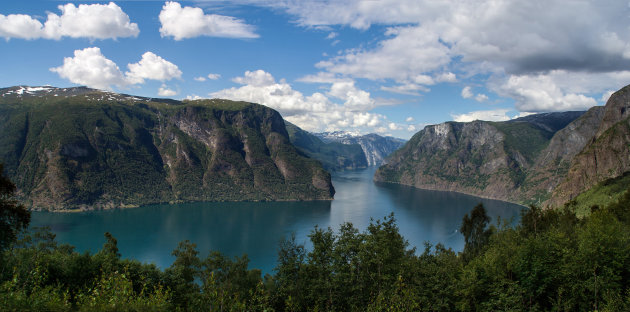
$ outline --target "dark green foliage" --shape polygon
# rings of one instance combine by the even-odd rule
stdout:
[[[2,251],[15,241],[19,232],[26,229],[30,222],[30,212],[14,198],[15,186],[4,174],[3,164],[0,164],[0,253]]]
[[[533,162],[540,152],[544,149],[555,132],[550,131],[540,128],[533,124],[526,122],[493,122],[491,124],[505,134],[505,142],[504,140],[505,149],[509,154],[517,152],[524,156],[528,161]]]
[[[492,233],[492,229],[487,228],[491,218],[487,216],[484,206],[480,202],[470,213],[470,217],[467,213],[463,218],[460,232],[464,237],[465,242],[464,253],[464,258],[471,259],[481,252],[487,244]]]

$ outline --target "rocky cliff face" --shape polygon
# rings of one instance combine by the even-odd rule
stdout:
[[[378,166],[384,163],[385,159],[392,153],[404,145],[405,140],[391,137],[384,137],[373,133],[365,135],[354,135],[347,132],[338,131],[336,132],[327,132],[314,134],[325,142],[337,142],[349,145],[354,144],[360,145],[365,155],[368,166]]]
[[[301,152],[309,157],[320,161],[325,169],[331,171],[353,170],[357,169],[366,168],[368,165],[366,157],[361,146],[357,144],[346,144],[334,141],[330,142],[325,142],[316,136],[290,123],[285,122],[291,142]]]
[[[582,150],[571,160],[566,179],[554,190],[551,198],[546,204],[550,206],[559,206],[602,181],[611,178],[619,177],[630,170],[630,85],[612,94],[603,110],[601,120],[594,134],[589,139]]]
[[[83,88],[60,89],[49,87],[36,88],[15,87],[0,90],[0,161],[4,162],[8,174],[15,182],[24,201],[32,207],[41,209],[94,208],[110,208],[173,201],[307,200],[332,198],[334,192],[329,175],[317,161],[303,156],[290,143],[283,119],[276,111],[257,104],[219,100],[187,101],[183,102],[135,97]]]
[[[524,203],[529,202],[539,202],[546,193],[543,189],[550,187],[529,176],[533,172],[543,172],[558,161],[568,157],[576,151],[558,151],[561,139],[552,139],[558,130],[564,128],[584,113],[582,112],[569,112],[536,115],[505,122],[495,122],[475,121],[467,123],[450,122],[426,127],[418,133],[403,147],[397,151],[388,159],[388,163],[377,170],[374,179],[378,181],[399,183],[427,189],[456,191],[479,196]],[[576,142],[580,141],[581,134],[568,131],[560,137]],[[586,128],[593,118],[586,118],[575,126],[588,135]],[[545,160],[540,159],[540,155],[545,155]]]

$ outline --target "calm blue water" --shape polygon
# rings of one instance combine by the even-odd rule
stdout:
[[[458,251],[464,248],[463,236],[457,232],[463,216],[481,201],[495,223],[498,216],[517,219],[522,206],[450,192],[427,191],[399,185],[373,183],[372,178],[375,168],[363,170],[339,173],[333,176],[333,182],[337,192],[334,201],[306,202],[286,202],[198,203],[167,205],[153,205],[132,209],[74,213],[55,213],[33,212],[31,226],[49,226],[57,236],[58,241],[75,245],[77,251],[97,252],[104,242],[103,232],[111,232],[118,240],[118,246],[122,256],[158,265],[162,268],[168,267],[174,259],[170,254],[180,241],[189,240],[196,244],[203,257],[210,250],[218,250],[230,256],[247,254],[251,260],[249,268],[258,268],[270,273],[276,264],[277,246],[281,239],[295,233],[297,240],[308,245],[308,235],[315,225],[337,229],[341,223],[350,222],[363,232],[371,218],[380,219],[394,211],[401,234],[422,252],[425,240],[434,244],[439,242]]]

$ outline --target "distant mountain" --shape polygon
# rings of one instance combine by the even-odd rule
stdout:
[[[33,208],[52,209],[84,208],[89,209],[123,207],[161,202],[190,201],[297,200],[332,199],[334,192],[329,175],[316,160],[305,157],[290,143],[284,120],[276,111],[261,105],[223,100],[180,101],[139,97],[85,88],[19,87],[0,89],[0,158],[9,177],[16,183],[20,197]]]
[[[448,122],[437,125],[428,126],[412,137],[406,145],[391,155],[387,163],[379,168],[374,177],[376,181],[400,183],[427,189],[457,191],[478,196],[498,199],[521,203],[540,203],[549,198],[550,192],[566,176],[569,166],[568,162],[583,148],[598,121],[598,107],[586,113],[582,112],[572,112],[539,114],[504,122],[475,121],[466,123]]]
[[[335,132],[313,133],[325,142],[337,142],[345,144],[356,144],[360,145],[367,159],[368,166],[377,166],[383,164],[386,157],[405,144],[405,140],[388,136],[384,137],[376,134],[361,135],[353,133],[341,131],[335,131]]]
[[[308,157],[319,160],[325,169],[330,171],[351,170],[363,168],[367,168],[367,159],[360,145],[356,144],[345,144],[337,142],[325,142],[316,136],[290,123],[285,121],[290,140],[292,144]]]

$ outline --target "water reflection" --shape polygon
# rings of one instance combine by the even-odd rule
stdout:
[[[432,191],[418,189],[407,186],[383,183],[377,183],[378,190],[397,208],[396,213],[399,220],[414,220],[412,225],[407,222],[400,222],[402,231],[406,236],[408,240],[416,242],[416,247],[421,247],[419,240],[427,241],[433,244],[441,243],[456,250],[463,250],[463,238],[458,231],[462,219],[475,205],[482,203],[491,218],[491,223],[495,224],[499,218],[515,222],[519,220],[520,206],[500,201],[485,199],[453,192]]]

